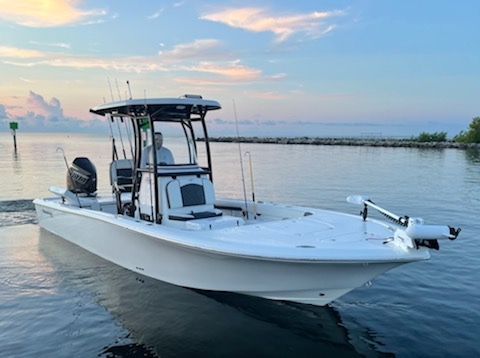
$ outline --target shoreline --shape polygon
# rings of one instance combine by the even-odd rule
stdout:
[[[376,138],[349,138],[297,137],[245,137],[213,137],[209,138],[209,142],[240,143],[271,144],[286,144],[309,145],[354,146],[379,147],[425,148],[430,149],[480,149],[480,143],[462,143],[450,141],[440,142],[420,142],[408,139]]]

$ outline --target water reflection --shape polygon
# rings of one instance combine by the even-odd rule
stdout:
[[[152,352],[160,356],[190,356],[207,355],[211,357],[260,355],[264,357],[301,356],[362,356],[358,349],[351,344],[348,329],[343,323],[337,311],[331,307],[320,307],[272,301],[235,294],[191,290],[167,284],[141,276],[105,261],[70,243],[41,229],[39,243],[39,250],[62,277],[65,282],[93,292],[97,302],[113,314],[130,333],[136,347],[142,347],[144,353]],[[114,352],[118,347],[108,347],[105,352]],[[366,336],[365,341],[373,340]],[[371,351],[367,355],[377,354]]]
[[[445,149],[443,148],[433,148],[435,147],[430,148],[426,147],[428,148],[402,148],[406,151],[404,152],[410,153],[414,156],[418,156],[423,159],[428,160],[442,160],[442,159],[445,155]],[[394,149],[398,151],[398,148]]]
[[[468,162],[476,163],[480,163],[480,150],[478,149],[467,149],[463,152],[465,153],[465,157]]]
[[[12,153],[12,165],[13,173],[19,175],[23,174],[22,173],[21,156],[16,149]]]

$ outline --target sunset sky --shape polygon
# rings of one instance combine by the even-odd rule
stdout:
[[[406,136],[427,132],[446,131],[452,136],[467,128],[473,117],[480,115],[480,1],[411,0],[397,1],[377,0],[331,1],[234,1],[74,0],[0,0],[0,131],[8,131],[9,121],[18,121],[20,131],[103,132],[107,125],[95,119],[88,109],[98,104],[129,97],[128,80],[133,97],[176,97],[189,93],[220,101],[223,109],[210,114],[211,134],[235,135],[235,117],[242,135],[335,136],[365,135]]]

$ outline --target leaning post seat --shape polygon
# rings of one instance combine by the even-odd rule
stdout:
[[[117,211],[119,214],[123,214],[125,204],[131,202],[131,193],[133,186],[133,172],[134,164],[133,159],[118,159],[111,162],[110,167],[110,182],[112,186],[112,191],[115,195],[117,206]]]
[[[215,201],[215,197],[213,185],[209,179],[199,176],[181,176],[168,182],[165,187],[168,210],[168,220],[174,220],[185,221],[190,220],[221,216],[222,212],[214,207]]]
[[[112,161],[110,165],[110,182],[112,186],[112,191],[127,192],[131,192],[132,188],[133,178],[133,165],[134,167],[133,159],[117,159],[119,160]]]

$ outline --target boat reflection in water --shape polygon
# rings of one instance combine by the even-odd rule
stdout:
[[[369,355],[375,354],[370,347],[355,347],[351,344],[352,338],[336,310],[328,306],[322,307],[276,301],[230,293],[195,290],[175,286],[137,274],[113,264],[92,254],[85,250],[40,228],[39,251],[57,272],[62,283],[82,292],[89,291],[96,302],[110,312],[129,333],[127,337],[119,337],[120,344],[105,348],[101,355],[108,356],[126,355],[135,352],[143,357],[168,356],[191,356],[206,355],[210,357],[231,355],[240,356],[256,355],[277,357],[286,356],[363,356],[367,350]],[[372,341],[372,337],[367,337],[356,341]],[[355,335],[359,334],[359,329],[355,327]],[[362,328],[360,334],[366,334],[366,330]]]

